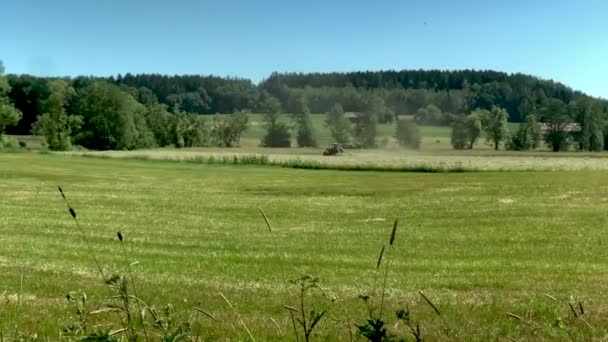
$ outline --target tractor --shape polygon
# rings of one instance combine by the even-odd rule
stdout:
[[[334,143],[324,150],[323,155],[324,156],[338,156],[343,154],[344,152],[344,150],[342,144],[336,143]]]

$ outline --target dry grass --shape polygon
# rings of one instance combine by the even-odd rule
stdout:
[[[395,149],[391,150],[348,150],[347,154],[339,157],[323,157],[320,149],[278,149],[252,148],[218,149],[199,149],[160,149],[133,151],[66,152],[67,155],[104,157],[109,158],[140,159],[205,163],[210,158],[217,161],[222,159],[245,158],[250,156],[267,158],[269,164],[288,166],[292,165],[315,166],[309,168],[320,168],[386,170],[452,170],[475,171],[564,171],[587,170],[608,170],[608,155],[602,154],[555,154],[538,152],[534,153],[507,153],[503,152],[496,155],[485,153],[476,155],[468,151],[460,153],[454,152],[449,155],[442,155]]]

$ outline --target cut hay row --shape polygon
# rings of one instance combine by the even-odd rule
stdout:
[[[471,172],[494,171],[567,171],[598,170],[608,170],[608,158],[598,158],[566,156],[562,157],[524,156],[490,156],[456,155],[448,156],[411,154],[388,151],[355,151],[340,157],[326,157],[310,154],[297,155],[281,153],[266,153],[239,151],[222,152],[198,150],[173,150],[157,149],[137,151],[67,152],[66,155],[89,157],[183,162],[205,164],[243,165],[271,166],[302,169],[358,171],[417,172]]]

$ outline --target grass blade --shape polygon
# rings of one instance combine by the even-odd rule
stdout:
[[[433,304],[429,298],[421,291],[419,291],[419,293],[426,302],[434,311],[438,316],[441,316],[441,314],[437,307]]]
[[[259,211],[265,222],[269,232],[272,232],[272,229],[269,221],[267,217],[261,208],[258,208]]]
[[[202,309],[197,307],[194,307],[194,310],[200,313],[201,313],[209,318],[214,321],[218,321],[217,320],[214,316]]]
[[[389,244],[392,246],[394,242],[396,234],[396,233],[398,222],[397,218],[394,222],[393,228],[392,230]]]
[[[86,235],[77,218],[75,211],[70,204],[61,186],[57,185],[57,187],[63,199],[67,206],[69,212],[76,224],[78,231],[86,245],[89,253],[91,256],[96,266],[101,277],[103,282],[107,280],[105,276],[102,268]]]
[[[280,335],[281,335],[282,337],[283,333],[280,327],[276,321],[271,317],[270,316],[270,320],[273,324],[277,330]]]
[[[255,342],[255,338],[253,336],[251,332],[243,320],[230,301],[225,297],[223,293],[220,292],[219,294],[232,310],[236,317],[244,328],[248,335],[251,340]]]
[[[377,271],[380,267],[382,260],[385,249],[385,245],[383,245],[381,250],[379,256],[377,263],[376,269]]]

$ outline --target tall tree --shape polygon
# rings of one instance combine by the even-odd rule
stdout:
[[[296,130],[296,140],[299,147],[317,147],[317,142],[310,114],[310,112],[305,95],[300,92],[290,94],[288,101],[287,108],[290,113],[291,113],[294,126]]]
[[[291,136],[289,128],[282,120],[280,112],[279,113],[280,107],[272,105],[273,111],[267,113],[264,117],[264,124],[267,131],[265,135],[262,140],[262,145],[266,147],[290,147],[291,143]],[[273,101],[269,102],[272,103]]]
[[[462,116],[458,118],[453,122],[452,126],[451,143],[454,149],[473,149],[475,143],[481,134],[482,130],[480,112],[474,112],[466,116]]]
[[[600,108],[586,100],[577,101],[577,109],[581,131],[578,135],[580,149],[591,151],[601,151],[604,147],[603,121]]]
[[[572,120],[568,115],[566,104],[561,100],[550,98],[545,101],[541,110],[542,116],[546,129],[544,136],[545,142],[551,147],[554,152],[567,149],[569,144],[569,134],[568,129]]]
[[[74,90],[65,80],[54,80],[49,82],[48,86],[51,93],[44,105],[44,112],[33,125],[33,129],[34,133],[45,137],[49,149],[63,151],[71,149],[73,137],[76,132],[82,126],[82,117],[75,115],[68,115],[66,111],[66,105],[75,94]]]
[[[421,138],[419,130],[415,122],[407,120],[398,120],[396,127],[395,137],[401,146],[409,147],[415,149],[420,149]]]
[[[260,101],[259,106],[258,104],[257,110],[261,113],[280,113],[282,109],[281,107],[281,103],[276,97],[268,95],[265,95]]]
[[[215,141],[218,146],[229,147],[239,144],[241,135],[247,128],[249,118],[246,113],[242,111],[238,111],[228,115],[216,115],[212,123],[211,133]]]
[[[363,100],[363,112],[359,113],[355,123],[354,133],[358,145],[363,148],[372,148],[376,146],[376,142],[378,114],[384,110],[384,101],[378,96],[374,94],[368,94]]]
[[[439,108],[432,104],[426,106],[419,109],[418,110],[415,115],[415,119],[418,124],[435,125],[439,125],[443,123],[443,114]]]
[[[0,60],[0,138],[4,134],[6,127],[15,125],[18,123],[22,116],[21,112],[14,107],[10,101],[8,94],[11,89],[7,79],[3,76],[4,70],[4,66]]]
[[[528,114],[526,117],[524,122],[520,124],[518,129],[516,133],[512,136],[510,140],[507,144],[507,149],[514,150],[523,150],[536,149],[540,144],[542,137],[540,125],[536,119],[535,114]]]
[[[505,109],[495,106],[489,111],[482,110],[479,115],[481,118],[482,127],[488,140],[493,144],[495,150],[499,150],[499,144],[508,138],[509,132],[507,122],[509,115]]]
[[[76,138],[76,142],[87,148],[103,150],[130,149],[149,147],[154,143],[153,136],[146,123],[145,118],[146,107],[136,101],[133,97],[116,86],[102,81],[96,81],[82,89],[78,95],[78,101],[75,111],[84,118],[81,132]]]
[[[170,113],[167,109],[166,105],[157,104],[146,105],[146,111],[145,116],[147,124],[151,131],[158,146],[164,147],[165,146],[175,145],[177,140],[174,127],[176,120],[177,120],[174,114]]]
[[[286,107],[288,113],[295,114],[309,114],[310,112],[306,96],[301,92],[293,92],[289,95],[288,102]]]
[[[337,143],[346,144],[350,142],[352,132],[352,128],[351,124],[349,120],[345,118],[344,113],[342,106],[337,102],[332,108],[326,115],[325,124],[329,129],[333,138]]]
[[[296,133],[296,140],[299,147],[315,147],[318,145],[310,113],[302,113],[300,114],[292,114],[295,123]]]

